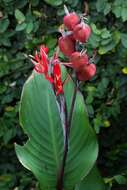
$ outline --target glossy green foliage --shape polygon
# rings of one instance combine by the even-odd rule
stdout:
[[[33,73],[27,81],[24,86],[21,100],[20,115],[20,122],[23,128],[29,139],[23,147],[16,145],[16,151],[19,159],[22,164],[27,168],[32,171],[39,181],[41,188],[51,189],[55,189],[57,179],[57,175],[60,169],[60,165],[62,160],[63,154],[64,141],[63,130],[58,109],[56,102],[56,99],[51,86],[49,82],[45,80],[44,76]],[[65,169],[64,182],[64,189],[72,189],[81,179],[87,175],[93,166],[96,160],[98,152],[98,147],[95,134],[89,124],[87,113],[84,108],[84,103],[82,95],[79,92],[77,95],[74,112],[72,125],[70,134],[69,143],[69,150]],[[74,86],[71,80],[67,86],[67,88],[65,84],[65,92],[67,99],[68,106],[68,110],[70,109],[71,99],[70,92],[74,91]]]
[[[93,120],[93,124],[97,133],[99,133],[101,127],[111,127],[111,119],[116,119],[120,112],[120,106],[124,101],[126,102],[127,91],[126,90],[127,79],[126,74],[126,48],[127,48],[126,43],[127,36],[125,31],[126,25],[125,14],[123,19],[123,13],[126,8],[126,2],[121,0],[119,1],[116,0],[112,1],[106,0],[100,1],[102,0],[97,0],[96,2],[92,2],[92,1],[88,4],[90,9],[90,17],[92,32],[91,38],[90,38],[88,43],[90,55],[94,47],[97,51],[96,63],[97,67],[97,74],[93,81],[93,84],[89,83],[87,85],[84,89],[86,100],[87,105],[89,114]],[[120,15],[116,14],[119,8]],[[114,15],[114,10],[117,10],[115,13]]]

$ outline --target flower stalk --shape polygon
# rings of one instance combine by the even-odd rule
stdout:
[[[64,139],[65,137],[64,142],[64,149],[63,158],[59,173],[58,172],[57,185],[57,190],[63,190],[64,176],[65,169],[67,156],[68,152],[68,146],[69,146],[68,144],[70,131],[72,118],[74,109],[75,102],[76,98],[77,90],[77,80],[76,82],[72,98],[71,106],[69,116],[67,112],[67,107],[66,103],[65,98],[61,101],[61,104],[63,108],[62,110],[64,111],[65,120],[64,124],[65,134]]]

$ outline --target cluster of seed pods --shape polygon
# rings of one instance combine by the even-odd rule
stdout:
[[[67,30],[67,32],[64,32],[62,36],[59,38],[58,43],[59,47],[61,51],[65,56],[69,58],[69,63],[67,64],[66,65],[74,69],[76,73],[78,80],[83,81],[89,80],[94,76],[96,72],[96,68],[95,64],[91,63],[90,64],[89,58],[85,51],[82,51],[80,52],[76,50],[76,44],[79,43],[85,43],[87,42],[89,38],[91,33],[91,29],[90,26],[82,21],[81,20],[79,16],[74,12],[69,13],[70,12],[66,11],[67,13],[64,17],[63,20],[64,25]]]

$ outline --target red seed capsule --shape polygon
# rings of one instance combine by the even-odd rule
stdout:
[[[58,43],[60,49],[62,53],[66,56],[71,56],[71,55],[75,50],[75,42],[68,36],[63,37],[63,36],[59,38]]]
[[[81,68],[82,69],[77,72],[77,76],[78,80],[82,81],[86,81],[92,79],[92,78],[96,73],[96,68],[95,64],[91,64],[87,65]]]
[[[81,23],[81,24],[76,25],[75,29],[74,30],[74,38],[79,41],[83,43],[87,41],[90,36],[91,32],[91,28],[86,24]]]
[[[72,41],[76,42],[75,37],[74,39],[73,33],[67,36],[72,39]]]
[[[82,53],[82,54],[79,52],[75,52],[71,55],[70,60],[71,64],[72,62],[72,67],[77,71],[82,67],[88,64],[89,62],[88,55],[86,53]]]
[[[80,24],[80,19],[78,15],[76,13],[72,12],[73,13],[70,13],[65,16],[64,17],[63,21],[65,26],[66,26],[68,30],[74,30],[74,28],[79,22]]]

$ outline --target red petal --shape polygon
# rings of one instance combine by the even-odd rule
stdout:
[[[36,64],[34,70],[35,68],[35,71],[42,74],[43,72],[44,74],[44,67],[40,66],[42,65]]]
[[[53,73],[54,77],[54,86],[56,94],[57,95],[61,94],[62,92],[63,94],[63,86],[61,78],[61,72],[60,65],[57,63],[55,64],[54,65]]]
[[[47,49],[49,48],[44,45],[41,45],[40,48],[40,52],[43,51],[47,54],[48,54],[49,49]]]

